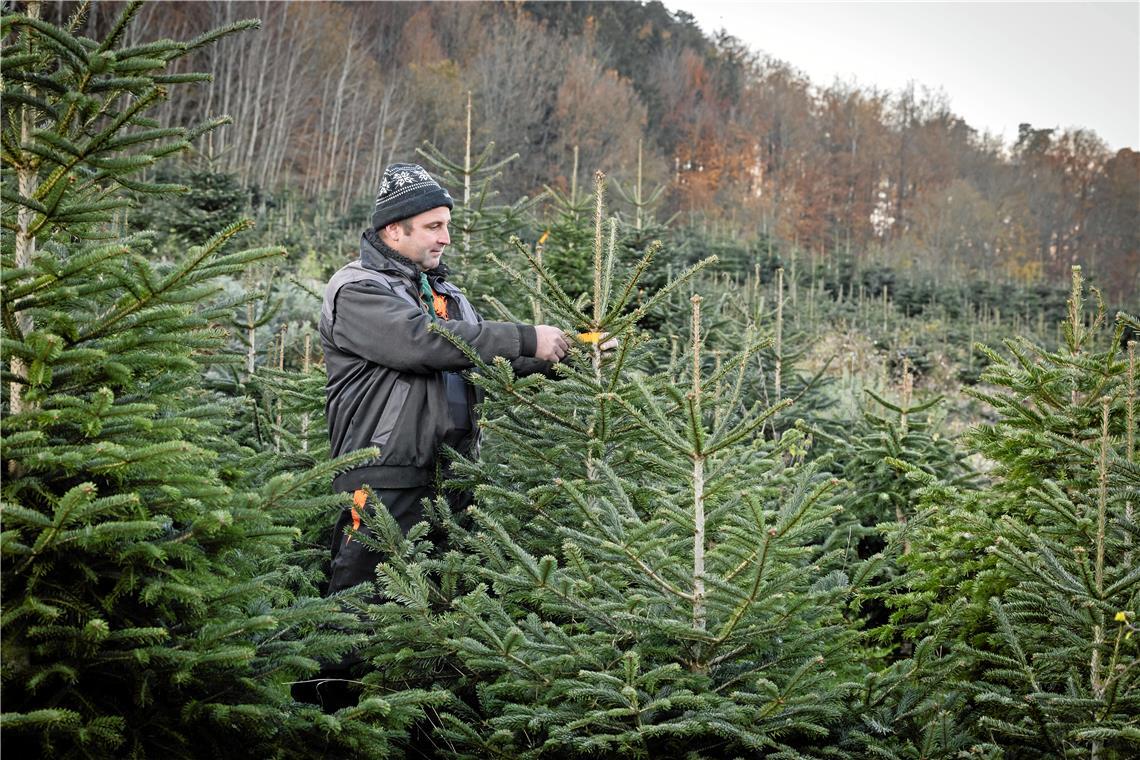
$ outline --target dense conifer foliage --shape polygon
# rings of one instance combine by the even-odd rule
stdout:
[[[1001,413],[997,424],[980,426],[971,436],[976,448],[997,464],[993,486],[967,497],[950,491],[949,515],[929,517],[944,538],[948,528],[980,537],[990,557],[976,575],[989,575],[985,605],[991,633],[963,647],[972,661],[964,687],[979,706],[978,732],[1012,753],[1065,757],[1123,757],[1140,748],[1140,674],[1137,669],[1140,646],[1133,635],[1140,594],[1140,577],[1134,555],[1138,474],[1135,458],[1137,385],[1136,344],[1121,345],[1125,328],[1137,320],[1122,313],[1110,324],[1098,291],[1092,310],[1086,308],[1087,293],[1079,267],[1075,269],[1062,346],[1054,351],[1024,339],[1007,339],[1004,356],[995,352],[985,376],[993,391],[973,391]]]
[[[422,658],[445,652],[465,681],[477,688],[467,710],[446,715],[436,734],[462,757],[571,755],[662,756],[784,752],[825,736],[839,711],[835,672],[849,666],[838,654],[852,637],[840,613],[849,582],[837,555],[818,543],[831,529],[836,481],[818,464],[789,455],[802,436],[793,430],[772,441],[757,432],[788,405],[746,401],[741,393],[756,351],[768,341],[754,332],[743,349],[717,368],[705,352],[699,296],[693,296],[688,316],[690,343],[663,372],[644,371],[652,336],[636,329],[637,319],[695,276],[692,268],[636,305],[638,274],[653,264],[651,249],[623,282],[614,277],[616,245],[605,243],[600,179],[595,197],[594,286],[582,311],[535,258],[530,263],[546,288],[540,292],[527,274],[507,273],[553,316],[587,336],[605,333],[621,341],[612,355],[601,351],[596,337],[584,337],[575,361],[559,369],[559,379],[514,380],[506,363],[479,367],[475,380],[495,398],[485,406],[486,428],[496,446],[467,471],[479,503],[459,522],[440,512],[453,550],[438,560],[420,559],[409,546],[401,559],[379,568],[380,624],[394,617],[425,624],[405,646]]]
[[[228,435],[229,420],[239,415],[242,399],[211,393],[202,382],[207,366],[227,362],[220,323],[233,304],[219,298],[218,280],[283,252],[277,249],[228,250],[227,242],[249,223],[239,220],[167,259],[146,258],[154,233],[123,234],[120,217],[140,196],[181,190],[147,180],[144,170],[188,145],[196,131],[218,127],[218,119],[195,128],[161,127],[146,115],[156,102],[200,75],[167,73],[171,60],[253,24],[236,24],[192,40],[125,47],[121,36],[138,7],[128,7],[110,35],[96,42],[78,34],[39,20],[33,3],[26,13],[3,16],[4,56],[3,423],[3,750],[26,756],[225,757],[241,752],[262,756],[309,756],[330,747],[383,755],[392,727],[412,720],[425,696],[412,693],[360,706],[358,712],[388,715],[374,726],[342,721],[291,701],[288,682],[316,671],[316,657],[337,656],[358,639],[328,626],[353,624],[335,601],[306,596],[307,573],[293,552],[299,518],[333,502],[323,492],[334,463],[291,472]]]
[[[209,117],[190,62],[232,56],[251,22],[235,22],[195,38],[141,42],[139,5],[110,5],[49,24],[33,2],[3,16],[2,418],[0,727],[5,752],[48,757],[429,757],[1130,758],[1140,753],[1140,561],[1136,317],[1110,311],[1077,269],[1070,289],[927,278],[853,254],[828,255],[776,227],[748,236],[712,216],[672,216],[677,187],[652,170],[580,188],[578,175],[541,177],[532,195],[497,197],[516,161],[469,149],[482,136],[474,118],[459,153],[426,144],[420,153],[454,194],[453,278],[490,317],[556,324],[576,338],[569,360],[545,375],[515,378],[506,363],[472,360],[471,381],[486,391],[479,456],[458,463],[448,488],[472,490],[473,507],[453,515],[441,498],[405,537],[383,508],[367,518],[384,557],[373,583],[323,599],[330,527],[344,500],[329,493],[330,476],[350,461],[328,461],[321,356],[312,339],[322,279],[351,255],[367,205],[255,186],[193,151],[228,144],[223,119]],[[494,39],[528,55],[549,41],[535,21],[640,18],[648,30],[629,47],[668,53],[663,28],[676,30],[709,66],[727,47],[703,44],[659,6],[592,4],[512,11],[520,22]],[[334,710],[305,702],[320,666],[353,649],[366,663],[359,704]],[[504,9],[408,6],[397,13],[439,22],[432,34],[458,50],[466,17]],[[1047,163],[1049,135],[1026,135],[1019,160]],[[415,75],[438,84],[457,72],[419,59]],[[344,133],[315,147],[328,168]],[[596,89],[610,97],[625,90],[601,76]],[[723,80],[716,87],[747,93],[746,80]],[[197,110],[196,127],[167,118]],[[702,189],[686,167],[689,200]]]

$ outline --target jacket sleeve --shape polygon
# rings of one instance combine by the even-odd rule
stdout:
[[[428,329],[432,321],[426,312],[383,286],[366,282],[345,284],[336,295],[335,314],[331,335],[333,343],[340,349],[381,365],[400,371],[418,373],[441,371],[458,371],[471,368],[471,361],[447,338]],[[486,362],[500,356],[512,361],[526,355],[523,351],[528,348],[532,356],[537,344],[533,326],[493,321],[467,322],[459,320],[440,320],[438,324],[464,341]]]
[[[553,372],[554,363],[534,358],[524,356],[511,360],[511,364],[517,378],[535,374],[542,374],[548,378],[557,379],[560,377]]]

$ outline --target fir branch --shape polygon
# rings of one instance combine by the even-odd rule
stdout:
[[[680,286],[692,278],[697,273],[718,260],[715,255],[708,257],[685,269],[674,279],[648,299],[639,307],[625,317],[615,319],[602,327],[615,335],[620,334],[625,330],[639,321],[662,301],[667,298]]]
[[[261,23],[259,19],[246,19],[211,30],[187,42],[182,44],[182,53],[190,53],[196,50],[213,44],[224,37],[247,30],[260,28]]]
[[[649,269],[654,260],[661,251],[661,240],[653,240],[640,260],[636,263],[621,287],[621,293],[612,303],[599,324],[594,327],[602,329],[622,312],[633,297],[637,284]]]
[[[52,52],[61,54],[60,60],[78,70],[87,64],[87,53],[74,37],[54,25],[37,18],[21,14],[4,15],[3,21],[4,35],[23,26],[39,33],[42,41],[47,43]],[[5,93],[6,99],[10,95]]]
[[[694,600],[693,594],[684,591],[674,585],[660,575],[652,568],[627,544],[608,541],[603,539],[601,544],[607,546],[618,549],[629,559],[633,561],[660,589],[680,599],[690,602]],[[555,483],[562,487],[575,505],[579,507],[580,512],[585,519],[599,527],[594,512],[582,494],[569,481],[559,481]]]
[[[517,238],[512,238],[511,243],[521,253],[549,291],[543,298],[549,305],[557,311],[567,324],[575,324],[582,319],[577,307],[557,282],[541,263],[532,255],[527,247]],[[527,294],[535,298],[540,298],[539,294],[532,283],[493,254],[489,254],[488,258],[497,266]]]
[[[676,435],[673,431],[666,427],[657,426],[638,409],[634,407],[627,400],[616,394],[609,393],[603,394],[608,400],[616,402],[620,406],[637,421],[643,431],[650,434],[668,448],[680,454],[687,455],[691,450],[688,442]]]
[[[794,404],[794,399],[784,399],[760,413],[750,412],[751,419],[746,418],[733,428],[713,437],[706,448],[706,455],[710,456],[745,439],[750,437],[775,415],[784,409]]]

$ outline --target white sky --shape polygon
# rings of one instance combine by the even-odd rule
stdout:
[[[1007,146],[1016,139],[1019,122],[1029,122],[1036,128],[1081,126],[1094,130],[1114,150],[1140,147],[1140,0],[1092,3],[994,2],[759,2],[755,0],[663,0],[667,8],[689,12],[708,35],[723,28],[755,50],[790,63],[822,88],[838,80],[895,92],[911,81],[946,93],[953,111],[976,129],[1002,137]]]

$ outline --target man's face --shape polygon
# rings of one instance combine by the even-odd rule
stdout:
[[[393,223],[384,228],[386,240],[391,248],[415,263],[423,272],[432,269],[439,264],[444,249],[450,242],[448,227],[451,216],[450,210],[444,205],[421,213],[402,222]]]

